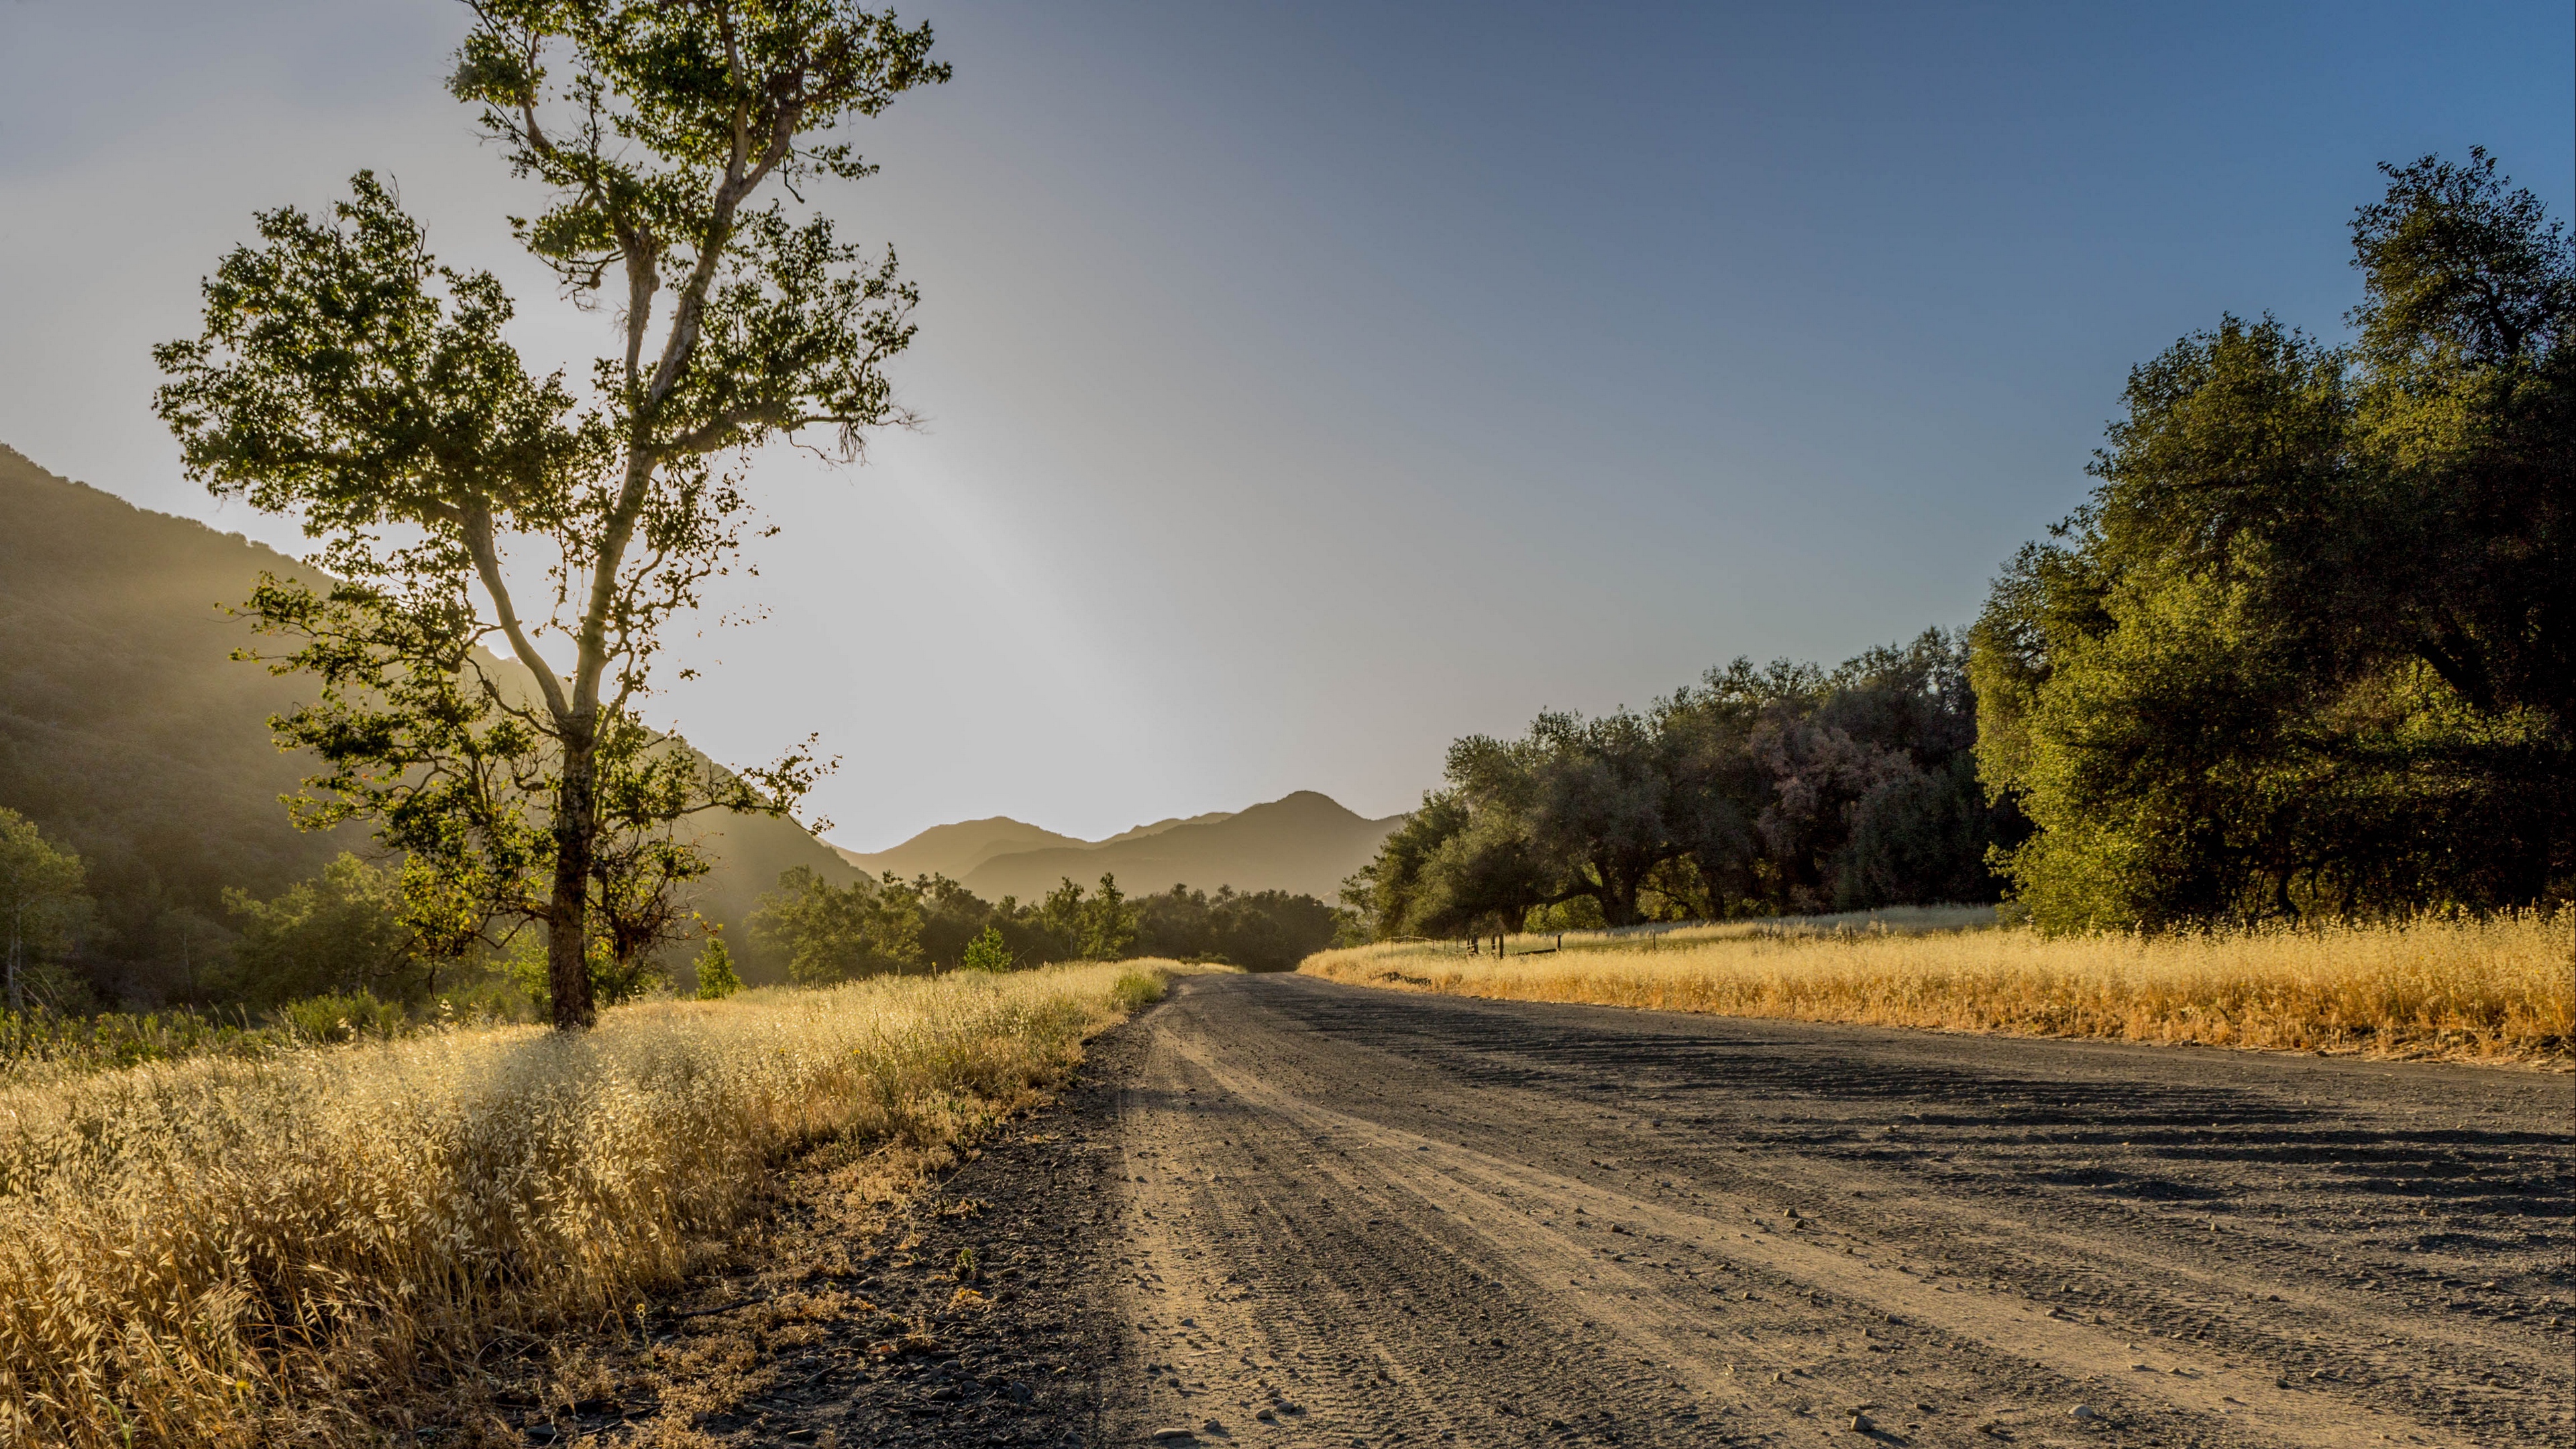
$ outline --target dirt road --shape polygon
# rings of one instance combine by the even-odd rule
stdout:
[[[2568,1078],[2475,1069],[2013,1040],[1380,993],[1301,977],[1194,978],[1134,1027],[1085,1176],[1110,1188],[1092,1254],[1098,1384],[1086,1441],[1302,1445],[1814,1443],[1821,1437],[1915,1444],[2576,1445],[2576,1114]]]

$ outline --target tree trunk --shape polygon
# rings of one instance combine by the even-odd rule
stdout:
[[[567,741],[563,777],[558,789],[553,833],[556,846],[552,892],[547,916],[549,981],[554,1025],[558,1030],[585,1029],[595,1024],[596,1014],[586,962],[588,889],[595,831],[592,760],[587,749],[575,749]]]
[[[1636,905],[1639,882],[1621,873],[1607,862],[1596,862],[1594,868],[1602,884],[1601,899],[1608,926],[1623,927],[1636,924],[1638,919]]]

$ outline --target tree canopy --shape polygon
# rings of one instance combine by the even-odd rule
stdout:
[[[932,875],[906,881],[891,874],[836,887],[801,868],[786,872],[749,922],[755,944],[767,955],[764,964],[797,982],[812,984],[876,975],[965,968],[995,970],[1081,960],[1117,960],[1142,955],[1225,962],[1256,970],[1290,970],[1308,954],[1334,944],[1348,915],[1311,896],[1278,891],[1238,893],[1222,886],[1214,896],[1180,884],[1153,896],[1129,897],[1107,873],[1089,890],[1068,879],[1042,899],[1025,904],[1010,896],[989,904],[956,882]]]
[[[949,74],[929,57],[931,31],[831,0],[663,5],[591,0],[481,0],[449,85],[545,203],[514,228],[579,303],[608,296],[616,343],[578,382],[530,368],[504,336],[514,305],[492,274],[441,264],[389,185],[363,171],[325,219],[281,207],[206,281],[203,333],[155,350],[169,379],[155,398],[194,479],[300,522],[339,581],[326,590],[270,577],[246,606],[261,630],[290,641],[271,666],[317,676],[322,698],[275,721],[281,741],[320,757],[302,818],[315,825],[366,818],[386,845],[434,869],[451,910],[543,924],[556,1024],[576,1028],[593,1019],[590,960],[602,915],[615,959],[629,962],[674,920],[672,888],[704,870],[677,823],[706,810],[786,813],[817,768],[802,750],[754,771],[719,771],[647,728],[635,711],[650,691],[662,628],[735,564],[750,518],[746,467],[762,443],[819,426],[853,456],[870,430],[900,421],[883,367],[911,341],[914,291],[883,258],[842,242],[798,188],[859,179],[874,168],[833,131]],[[524,688],[492,669],[489,645],[525,666]]]
[[[2226,318],[2135,370],[2096,464],[2092,500],[2006,568],[1974,633],[1981,769],[2040,829],[1999,861],[2040,923],[2062,929],[2512,905],[2567,897],[2576,867],[2576,736],[2576,354],[2576,257],[2563,227],[2476,151],[2465,164],[2429,158],[2387,171],[2386,196],[2358,210],[2351,233],[2364,291],[2351,344],[2334,347],[2271,319]]]
[[[13,810],[0,806],[0,932],[5,932],[5,1004],[13,1023],[26,1017],[32,984],[56,985],[58,974],[45,970],[59,958],[89,919],[91,909],[81,857],[48,841],[36,826]]]
[[[1469,737],[1451,746],[1443,781],[1344,891],[1377,936],[1450,936],[1551,925],[1623,926],[1650,919],[1715,918],[1994,898],[1983,852],[2017,828],[2012,810],[1982,800],[1973,770],[1974,708],[1962,639],[1930,630],[1908,644],[1874,649],[1829,672],[1785,661],[1758,668],[1742,658],[1638,712],[1623,710],[1595,718],[1544,712],[1520,740]]]

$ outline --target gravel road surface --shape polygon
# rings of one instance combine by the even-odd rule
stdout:
[[[1081,1164],[1031,1165],[1021,1176],[1106,1197],[1062,1203],[1057,1220],[1083,1220],[1083,1350],[1069,1354],[1088,1389],[1055,1397],[1064,1438],[1102,1444],[1382,1445],[1883,1443],[2209,1445],[2576,1445],[2576,1081],[2538,1073],[1893,1031],[1377,992],[1295,976],[1208,976],[1177,982],[1172,999],[1123,1031],[1086,1108],[1043,1141]]]

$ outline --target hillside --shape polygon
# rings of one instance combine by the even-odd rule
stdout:
[[[1367,863],[1401,817],[1373,820],[1357,815],[1321,793],[1302,791],[1231,815],[1172,823],[1142,835],[1132,832],[1107,841],[996,854],[963,876],[964,884],[988,901],[1010,896],[1032,900],[1069,878],[1088,886],[1104,873],[1114,873],[1129,894],[1159,892],[1178,882],[1209,890],[1228,885],[1239,891],[1277,889],[1335,900],[1342,880]]]
[[[140,1001],[179,990],[207,935],[204,923],[220,925],[225,885],[271,895],[343,850],[367,845],[362,828],[318,836],[295,831],[277,797],[296,788],[304,767],[272,746],[265,719],[308,695],[307,685],[228,658],[250,635],[220,607],[246,596],[258,571],[310,573],[293,558],[194,521],[142,510],[106,492],[54,476],[0,445],[0,801],[84,855],[105,926],[103,986]],[[713,832],[720,867],[704,886],[704,909],[721,919],[738,920],[784,868],[803,863],[838,881],[853,874],[832,852],[790,822],[735,817]]]

